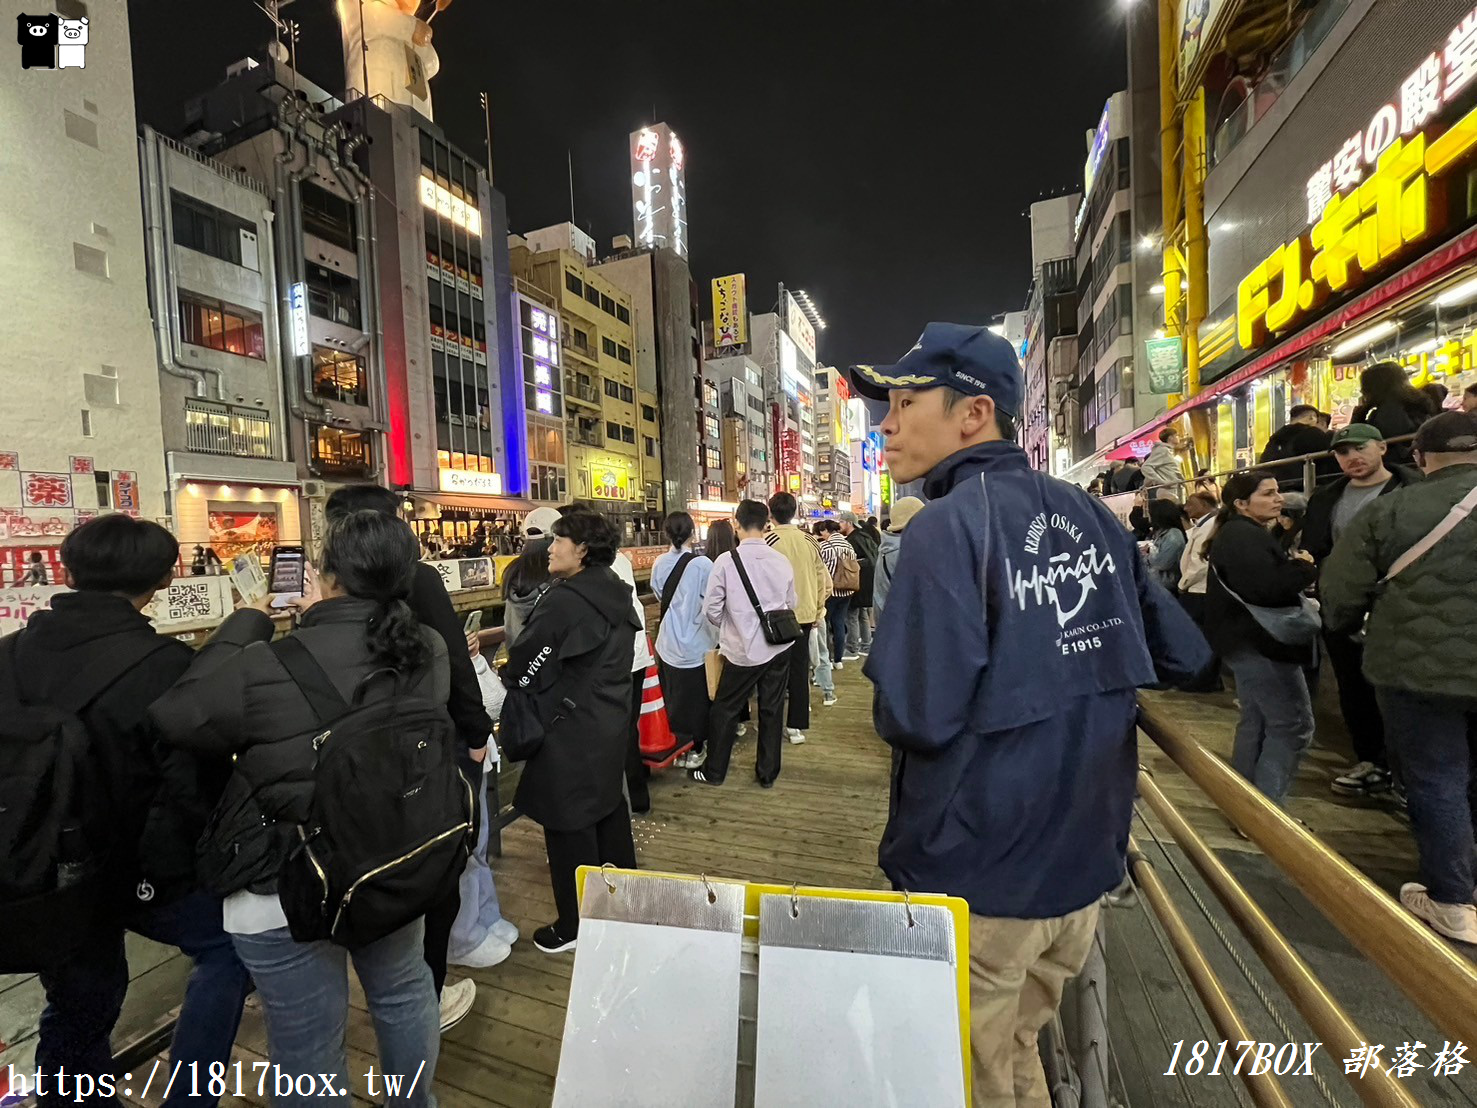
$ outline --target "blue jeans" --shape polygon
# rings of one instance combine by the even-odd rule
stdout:
[[[1471,903],[1474,890],[1474,841],[1477,837],[1477,701],[1425,695],[1389,688],[1376,689],[1392,759],[1405,785],[1412,828],[1418,845],[1420,877],[1434,901],[1449,904]]]
[[[432,1087],[440,1045],[439,1008],[430,970],[423,956],[424,922],[419,919],[385,937],[351,952],[325,941],[298,944],[286,928],[232,937],[243,962],[255,978],[266,1018],[270,1061],[278,1068],[282,1084],[290,1077],[297,1083],[293,1091],[272,1096],[274,1108],[293,1108],[320,1103],[308,1081],[323,1073],[332,1075],[337,1092],[351,1088],[344,1036],[349,1006],[348,960],[351,956],[365,994],[379,1049],[379,1072],[405,1077],[401,1095],[386,1098],[386,1103],[434,1106]],[[408,1095],[412,1076],[416,1077],[413,1095]],[[379,1082],[376,1092],[384,1096],[386,1088]]]
[[[841,662],[846,652],[847,618],[851,603],[851,596],[839,597],[834,595],[826,600],[826,620],[830,633],[831,660],[833,664]]]
[[[251,980],[222,928],[221,901],[200,891],[164,904],[142,906],[124,921],[127,929],[162,944],[178,948],[194,961],[171,1047],[171,1065],[197,1063],[203,1076],[211,1063],[228,1064]],[[53,1074],[63,1066],[71,1073],[99,1075],[114,1072],[110,1038],[128,989],[129,975],[124,946],[123,923],[101,935],[97,942],[61,969],[39,975],[46,996],[36,1056],[36,1069]],[[217,1104],[220,1098],[205,1096],[202,1076],[201,1097],[189,1097],[189,1083],[177,1079],[164,1105]],[[42,1104],[64,1103],[48,1095]]]
[[[1298,664],[1271,660],[1254,651],[1239,649],[1224,657],[1234,676],[1242,713],[1235,734],[1231,766],[1273,802],[1282,806],[1292,785],[1300,760],[1313,739],[1314,723],[1311,701],[1303,670]]]
[[[870,621],[871,606],[862,607],[857,605],[853,596],[847,617],[847,646],[850,653],[869,652],[872,639],[872,630]]]
[[[815,681],[825,695],[834,695],[833,665],[830,655],[830,640],[832,636],[828,615],[816,626],[811,642],[812,654],[814,659]]]

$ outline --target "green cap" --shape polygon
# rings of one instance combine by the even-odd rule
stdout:
[[[1376,427],[1365,423],[1352,423],[1336,431],[1332,438],[1331,447],[1336,448],[1343,444],[1361,445],[1371,442],[1380,442],[1384,441],[1383,433]]]

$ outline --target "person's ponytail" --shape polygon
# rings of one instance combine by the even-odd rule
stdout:
[[[423,667],[430,658],[420,624],[405,599],[393,598],[381,603],[369,626],[369,644],[371,655],[375,662],[403,673],[411,673]]]
[[[377,603],[367,629],[367,641],[373,662],[406,675],[428,663],[429,654],[420,623],[407,602],[418,565],[419,542],[407,524],[395,517],[367,509],[343,514],[330,523],[322,555],[322,572],[331,575],[348,595]]]

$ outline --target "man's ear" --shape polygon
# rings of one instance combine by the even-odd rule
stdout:
[[[965,437],[973,437],[995,422],[996,408],[993,399],[985,394],[968,398],[964,419],[961,428]]]

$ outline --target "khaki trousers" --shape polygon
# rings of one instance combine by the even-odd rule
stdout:
[[[1066,916],[1038,921],[970,915],[970,973],[972,1097],[973,1108],[1050,1108],[1050,1099],[1037,1046],[1038,1033],[1057,1011],[1066,982],[1081,971],[1094,941],[1099,909],[1097,903]]]

